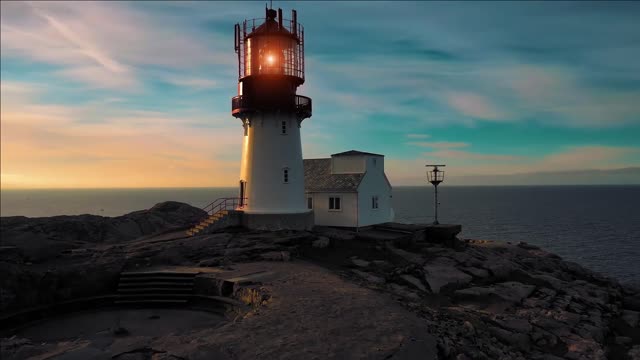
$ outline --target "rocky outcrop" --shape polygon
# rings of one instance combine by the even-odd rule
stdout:
[[[640,343],[640,330],[635,309],[636,292],[632,289],[625,289],[616,282],[526,243],[516,245],[490,241],[470,241],[460,251],[438,244],[427,244],[403,250],[387,244],[388,251],[359,257],[371,265],[352,270],[354,280],[370,287],[389,292],[407,307],[422,314],[438,339],[440,357],[446,359],[605,359],[609,353],[615,358],[633,358],[634,346]],[[382,259],[391,260],[392,269],[374,265]]]
[[[189,226],[201,219],[207,214],[202,210],[183,203],[175,202],[162,202],[147,210],[143,210],[116,217],[105,217],[93,215],[63,216],[36,218],[18,217],[0,217],[0,231],[2,235],[2,246],[18,247],[28,262],[39,262],[52,257],[63,251],[67,251],[81,247],[87,243],[112,243],[131,240],[162,231]]]
[[[3,290],[0,294],[0,314],[18,311],[27,308],[52,304],[81,297],[109,294],[115,291],[119,274],[123,271],[149,267],[170,265],[211,267],[228,265],[237,262],[260,261],[289,261],[301,242],[310,242],[312,238],[311,233],[286,231],[272,232],[248,231],[240,230],[236,232],[223,232],[185,238],[184,231],[180,231],[111,244],[76,244],[77,248],[50,253],[49,257],[43,258],[37,263],[28,262],[29,258],[10,256],[0,258],[0,286]]]
[[[358,286],[375,290],[370,294],[382,294],[418,316],[437,342],[438,358],[446,359],[637,359],[640,352],[640,292],[526,243],[513,244],[483,240],[413,241],[397,241],[386,239],[364,239],[351,231],[332,229],[318,229],[313,232],[295,231],[253,231],[229,229],[215,233],[185,238],[181,232],[144,236],[167,226],[177,226],[199,216],[197,209],[189,209],[183,204],[169,204],[153,210],[129,214],[119,223],[138,223],[140,236],[134,240],[135,232],[128,226],[118,227],[94,226],[96,219],[81,217],[64,220],[68,227],[47,227],[47,219],[2,219],[2,231],[9,230],[15,245],[3,248],[0,254],[1,311],[6,312],[114,290],[117,276],[121,270],[171,265],[227,268],[231,264],[259,261],[283,262],[311,260]],[[36,262],[29,253],[29,247],[17,241],[17,233],[56,242],[55,236],[66,239],[65,247],[49,250]],[[79,241],[80,234],[99,234],[97,228],[112,235],[94,241]],[[314,278],[304,279],[313,284]],[[302,312],[293,318],[305,316]],[[78,224],[87,219],[85,226]]]

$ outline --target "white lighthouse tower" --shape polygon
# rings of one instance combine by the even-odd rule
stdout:
[[[238,55],[238,95],[232,99],[232,115],[241,120],[244,129],[240,181],[240,194],[244,225],[250,228],[283,229],[300,229],[313,227],[313,215],[306,206],[304,188],[304,175],[300,131],[302,120],[311,117],[311,98],[295,94],[297,87],[304,83],[304,29],[297,21],[296,11],[292,9],[292,17],[289,21],[282,18],[282,10],[266,9],[266,18],[247,20],[235,26],[235,50]]]

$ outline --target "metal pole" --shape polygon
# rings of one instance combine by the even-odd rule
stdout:
[[[438,193],[437,188],[437,183],[435,186],[435,195],[434,199],[435,203],[434,202],[435,210],[435,219],[434,223],[435,225],[439,224],[438,219],[438,201],[437,197]]]

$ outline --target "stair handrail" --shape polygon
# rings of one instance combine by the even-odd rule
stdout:
[[[238,197],[227,197],[223,198],[219,198],[215,200],[201,209],[209,215],[212,215],[220,211],[225,210],[235,210],[242,202],[242,207],[241,205],[240,208],[246,206],[247,202],[246,203],[247,198],[242,199]],[[240,200],[245,200],[241,202]]]

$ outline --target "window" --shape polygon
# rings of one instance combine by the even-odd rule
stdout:
[[[376,167],[377,165],[377,160],[375,157],[371,160],[373,160],[373,166]]]
[[[309,209],[313,209],[313,199],[312,197],[308,197],[307,200],[307,208]]]
[[[378,209],[379,206],[378,201],[378,196],[376,195],[377,196],[372,196],[372,209]]]
[[[283,181],[284,183],[288,183],[289,181],[289,170],[290,169],[287,168],[283,169]]]
[[[287,123],[286,121],[282,121],[281,124],[281,134],[285,135],[286,133],[287,135]]]
[[[339,197],[329,197],[329,210],[337,211],[341,210],[341,198]]]

